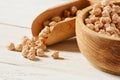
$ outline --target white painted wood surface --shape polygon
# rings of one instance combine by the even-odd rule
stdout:
[[[21,53],[17,52],[10,51],[6,49],[6,45],[11,41],[17,43],[15,44],[19,43],[21,38],[25,35],[31,37],[31,33],[30,26],[32,22],[33,19],[43,10],[48,7],[67,2],[67,0],[43,0],[45,1],[39,0],[0,0],[0,80],[120,80],[120,76],[117,76],[105,73],[96,69],[92,66],[89,63],[79,51],[75,38],[49,47],[49,52],[45,53],[49,56],[46,58],[40,58],[38,57],[39,60],[37,61],[31,61],[26,59],[21,56]],[[54,50],[60,50],[60,56],[65,58],[65,60],[55,60],[50,57],[51,53]],[[46,5],[46,2],[49,2],[49,5]],[[21,26],[25,26],[24,28]]]

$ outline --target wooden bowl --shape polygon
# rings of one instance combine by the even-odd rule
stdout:
[[[88,16],[88,12],[92,9],[92,6],[91,6],[89,7],[88,7],[82,10],[83,11],[78,11],[76,21],[76,34],[78,45],[82,54],[87,58],[89,62],[97,68],[103,71],[114,74],[120,75],[120,38],[115,38],[104,35],[105,34],[100,34],[92,30],[88,29],[84,23],[84,19]]]

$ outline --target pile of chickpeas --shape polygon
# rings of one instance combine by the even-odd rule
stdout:
[[[36,58],[36,56],[40,57],[44,57],[48,56],[44,53],[47,51],[47,48],[45,44],[46,40],[49,36],[49,35],[52,31],[53,27],[54,29],[55,24],[61,21],[66,19],[67,18],[76,16],[77,8],[76,6],[72,6],[70,9],[66,10],[63,11],[63,16],[56,16],[47,21],[43,22],[43,25],[44,27],[41,31],[37,37],[35,37],[31,38],[31,39],[26,36],[24,36],[21,42],[21,43],[16,46],[12,42],[8,44],[7,48],[9,49],[7,50],[22,52],[22,56],[25,58],[32,60],[35,60]],[[53,59],[64,59],[61,57],[59,57],[59,51],[54,51],[51,56]]]
[[[94,5],[91,11],[89,11],[89,15],[88,18],[85,19],[85,22],[86,26],[92,30],[95,30],[93,31],[97,32],[101,34],[103,34],[113,37],[118,37],[119,39],[120,35],[120,6],[111,2],[109,1],[111,0],[103,0],[101,3],[97,4]]]

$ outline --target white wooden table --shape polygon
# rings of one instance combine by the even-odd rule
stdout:
[[[49,47],[49,52],[45,53],[48,55],[48,58],[39,58],[39,60],[37,61],[31,61],[26,59],[21,56],[21,53],[9,51],[6,49],[6,45],[11,41],[17,43],[15,44],[19,43],[21,38],[25,35],[31,37],[31,29],[30,31],[31,24],[33,20],[40,12],[49,7],[66,2],[68,1],[66,0],[43,0],[45,1],[39,0],[0,0],[0,80],[120,80],[120,76],[117,76],[105,73],[96,69],[92,66],[89,63],[79,51],[75,38],[55,45]],[[65,58],[65,60],[55,60],[50,57],[51,53],[52,50],[60,50],[60,56]],[[48,3],[49,3],[49,5],[45,4]]]

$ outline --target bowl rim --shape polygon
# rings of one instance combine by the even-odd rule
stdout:
[[[83,29],[86,33],[96,36],[106,39],[117,41],[120,41],[120,38],[116,37],[112,37],[107,35],[98,33],[86,27],[86,24],[85,26],[84,19],[86,18],[84,18],[90,10],[91,10],[93,6],[91,5],[92,6],[86,7],[86,8],[82,10],[77,12],[77,18],[79,19],[78,22],[78,24],[79,22],[81,26],[82,24],[81,28],[83,28],[82,31]],[[119,0],[119,2],[120,2],[120,1]]]

